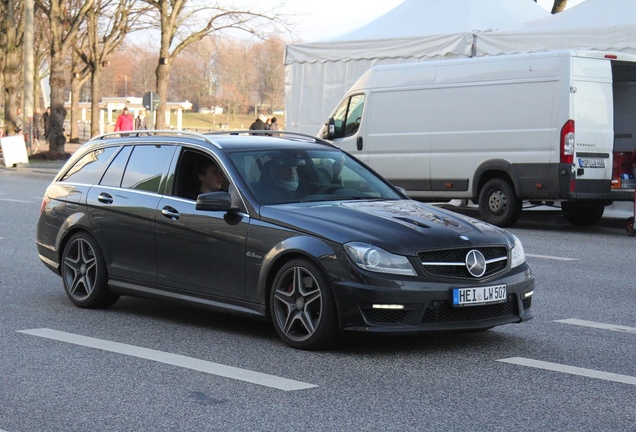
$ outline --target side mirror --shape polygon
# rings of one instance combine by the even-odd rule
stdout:
[[[230,193],[222,191],[218,192],[213,192],[201,194],[197,197],[195,208],[196,210],[209,211],[221,211],[228,212],[236,209],[231,206],[232,201]]]
[[[327,126],[327,134],[326,139],[330,140],[334,139],[336,135],[335,126],[335,121],[333,117],[328,119]]]

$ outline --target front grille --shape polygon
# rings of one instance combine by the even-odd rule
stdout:
[[[452,306],[448,301],[438,301],[429,303],[421,321],[422,324],[433,323],[443,323],[464,322],[484,320],[519,314],[518,313],[515,299],[513,295],[508,295],[506,302],[497,304],[489,305],[461,307],[457,308]]]
[[[405,317],[408,311],[402,310],[390,310],[382,309],[362,308],[363,315],[368,323],[373,324],[401,324]]]
[[[423,252],[418,255],[424,270],[429,274],[433,276],[475,279],[468,271],[465,262],[467,253],[474,249],[482,253],[487,262],[486,271],[482,277],[483,278],[489,277],[505,270],[508,262],[507,249],[504,245],[495,247],[463,248],[457,249],[439,250]]]

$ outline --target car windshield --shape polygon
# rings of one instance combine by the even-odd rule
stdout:
[[[337,149],[313,150],[289,148],[291,149],[271,149],[240,151],[229,154],[230,158],[245,182],[253,193],[262,204],[278,204],[282,203],[347,199],[401,199],[400,195],[383,180],[357,161]]]

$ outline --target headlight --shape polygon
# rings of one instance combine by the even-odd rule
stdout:
[[[406,257],[390,253],[380,248],[368,244],[356,242],[344,244],[347,254],[354,263],[361,268],[373,272],[394,274],[415,276],[416,272]]]
[[[526,262],[526,257],[524,249],[520,241],[517,237],[513,235],[515,244],[511,252],[511,269],[521,265]]]

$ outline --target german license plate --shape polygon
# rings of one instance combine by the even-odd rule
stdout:
[[[465,288],[459,288],[453,289],[453,307],[489,304],[500,303],[507,301],[507,292],[506,285],[496,285],[496,286]]]
[[[597,159],[579,158],[579,166],[582,168],[604,168],[605,164],[603,159]]]

